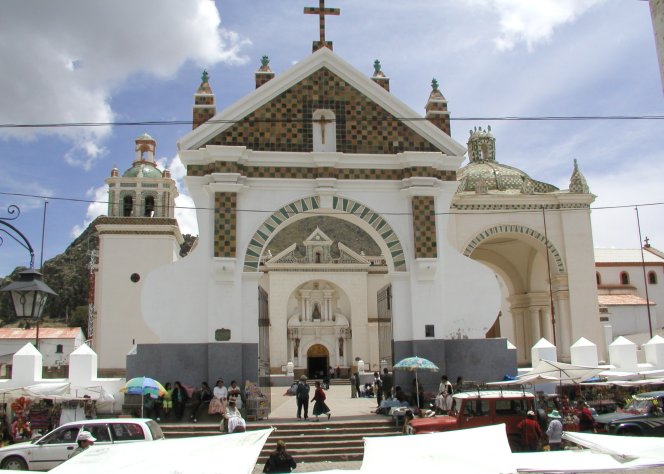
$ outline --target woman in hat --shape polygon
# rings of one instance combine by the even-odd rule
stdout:
[[[314,396],[311,401],[314,402],[313,413],[317,418],[313,421],[319,422],[319,415],[326,414],[329,421],[331,415],[330,410],[325,402],[326,396],[320,382],[316,380],[315,385],[315,391]]]
[[[78,447],[70,454],[69,459],[81,453],[86,450],[93,445],[96,440],[89,431],[81,431],[78,435],[76,440],[78,445]]]
[[[246,428],[246,422],[242,417],[240,412],[236,405],[236,401],[234,399],[230,399],[225,412],[224,417],[227,422],[228,428],[228,433],[236,433],[245,432]],[[223,431],[223,423],[221,428],[219,429]]]
[[[557,410],[553,410],[548,414],[549,424],[546,433],[548,439],[549,447],[550,451],[557,451],[561,450],[562,440],[563,428],[561,420],[561,416]]]

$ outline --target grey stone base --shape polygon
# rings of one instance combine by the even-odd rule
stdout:
[[[212,387],[219,377],[224,379],[226,386],[230,385],[231,380],[236,380],[239,386],[244,386],[244,381],[258,382],[258,344],[224,343],[203,343],[201,344],[138,344],[136,354],[127,355],[127,379],[139,376],[149,376],[163,383],[178,381],[190,386],[199,387],[202,381],[207,381]]]
[[[271,386],[280,387],[290,387],[297,378],[293,375],[271,375],[270,380]]]
[[[502,380],[505,375],[517,376],[517,357],[516,350],[507,348],[507,339],[470,339],[398,341],[394,341],[394,359],[395,363],[407,357],[417,356],[425,358],[433,362],[440,368],[440,372],[418,372],[418,381],[422,384],[425,391],[437,392],[441,375],[447,375],[449,380],[454,384],[459,375],[466,381],[486,382]],[[411,372],[394,371],[395,384],[403,386],[404,390],[409,391],[415,374]]]

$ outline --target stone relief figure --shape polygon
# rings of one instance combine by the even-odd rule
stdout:
[[[301,339],[298,338],[294,339],[294,355],[295,357],[299,357],[299,348],[300,340]]]
[[[343,357],[343,342],[344,342],[343,338],[340,337],[339,340],[339,356],[342,357]]]

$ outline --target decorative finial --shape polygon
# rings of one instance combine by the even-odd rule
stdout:
[[[439,84],[436,78],[433,78],[431,84],[432,89],[435,91],[437,91],[439,87]]]
[[[202,83],[207,83],[209,79],[209,75],[207,71],[207,70],[204,69],[202,74],[201,79]]]
[[[262,56],[261,61],[262,66],[264,67],[268,65],[270,61],[268,56],[267,55],[263,55],[265,56]]]
[[[381,64],[379,60],[377,58],[374,62],[374,74],[376,74],[380,72],[381,70]]]
[[[650,240],[649,237],[646,236],[644,240],[644,248],[650,248],[650,242],[649,244]]]
[[[574,164],[574,171],[578,171],[578,164],[577,159],[575,159],[573,160]]]
[[[491,132],[491,127],[489,124],[487,127],[488,132]]]

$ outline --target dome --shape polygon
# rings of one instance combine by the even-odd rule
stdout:
[[[458,177],[459,185],[456,193],[467,192],[486,193],[490,191],[498,191],[516,194],[547,193],[559,190],[555,186],[542,182],[534,180],[524,172],[516,168],[498,163],[495,159],[495,139],[491,133],[490,126],[485,131],[481,128],[470,131],[470,137],[468,143],[468,151],[470,163],[458,171]]]
[[[458,175],[459,186],[457,192],[465,192],[472,191],[480,193],[491,191],[511,191],[515,193],[520,193],[529,194],[533,192],[544,193],[553,192],[559,190],[555,186],[531,179],[525,172],[518,169],[495,162],[472,162],[459,170]]]
[[[162,178],[163,176],[161,171],[155,167],[153,163],[144,161],[138,161],[133,163],[133,165],[131,168],[124,172],[123,177],[150,178]]]

